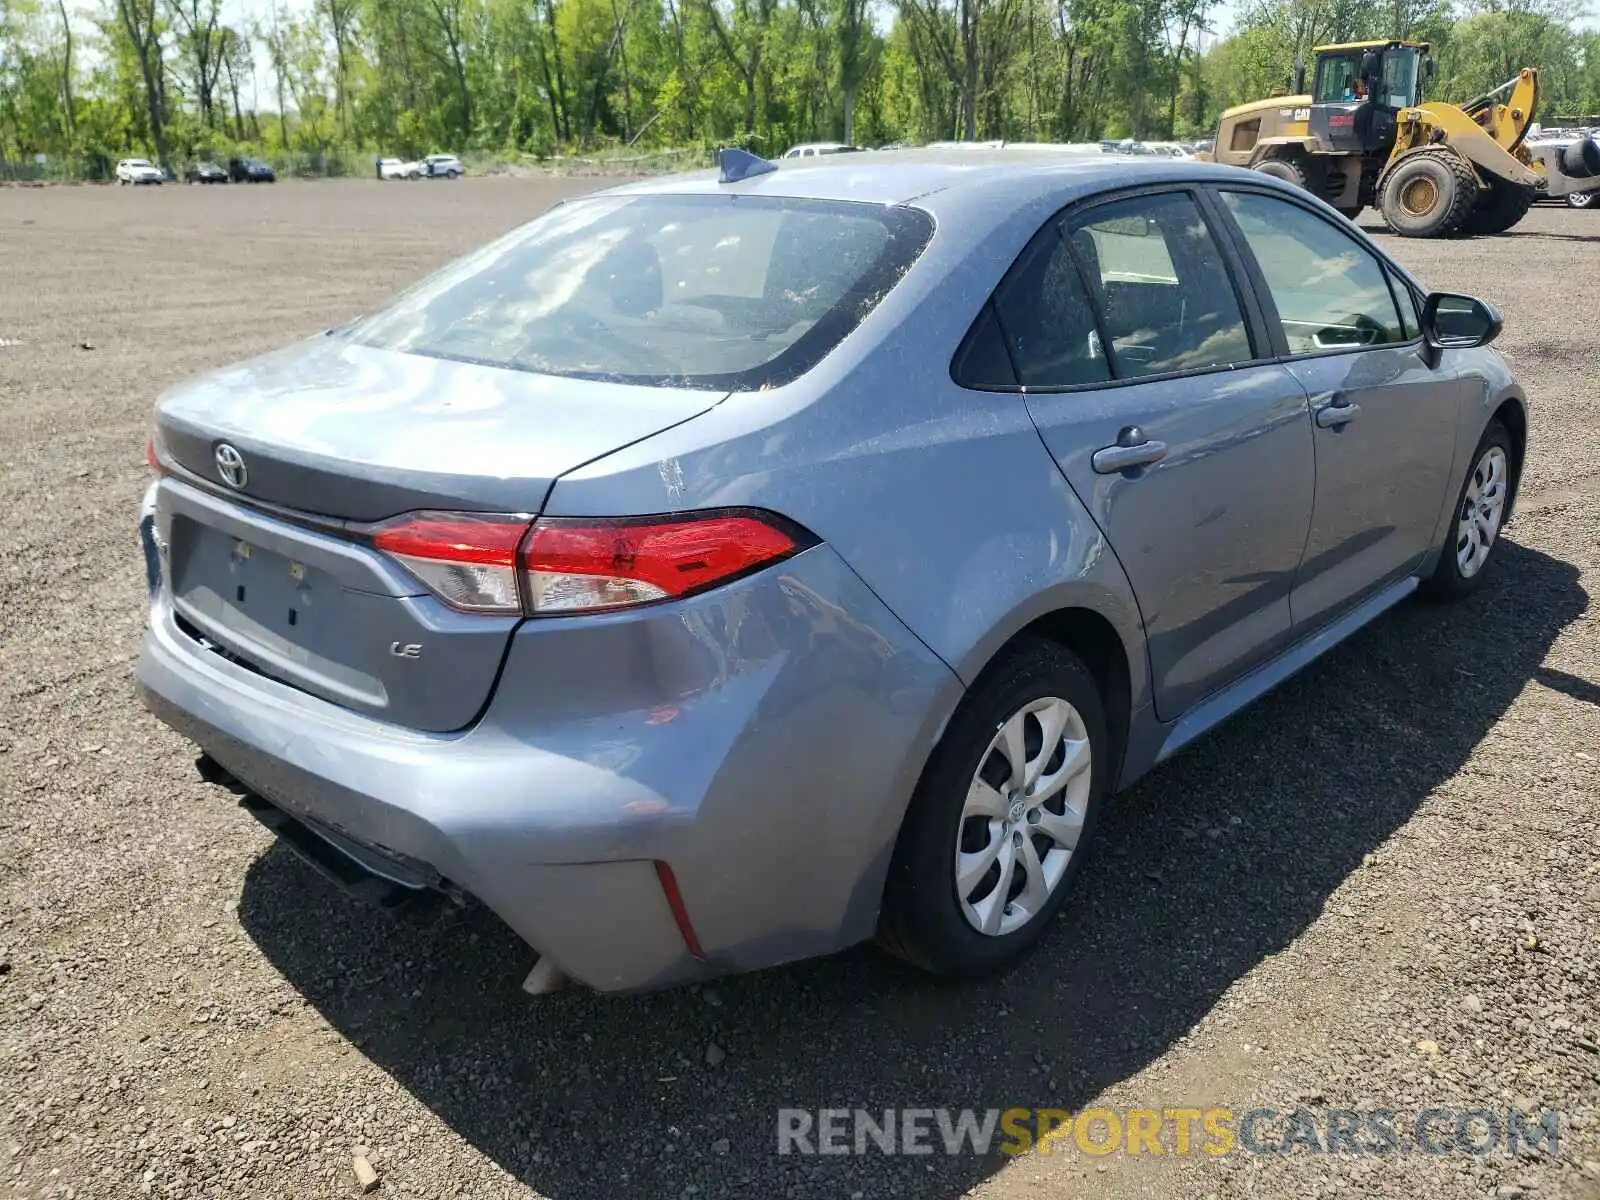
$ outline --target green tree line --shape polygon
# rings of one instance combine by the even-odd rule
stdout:
[[[369,169],[371,153],[417,154],[437,150],[538,156],[623,147],[696,147],[735,142],[773,154],[795,141],[826,138],[866,144],[958,138],[1062,141],[1204,135],[1226,105],[1282,92],[1293,68],[1319,43],[1398,35],[1430,39],[1439,65],[1432,94],[1458,100],[1486,91],[1528,64],[1542,68],[1544,117],[1600,112],[1600,35],[1583,30],[1576,0],[1248,0],[1224,36],[1215,27],[1214,0],[317,0],[243,22],[225,20],[220,0],[0,0],[0,162],[27,163],[40,154],[67,162],[145,154],[166,163],[243,150]]]

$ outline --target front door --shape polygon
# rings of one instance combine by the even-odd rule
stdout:
[[[1285,196],[1232,189],[1220,193],[1260,271],[1288,355],[1287,367],[1309,394],[1315,445],[1316,491],[1310,531],[1291,602],[1296,626],[1302,631],[1321,625],[1387,583],[1415,570],[1437,539],[1454,474],[1452,454],[1464,393],[1454,370],[1430,367],[1424,353],[1413,296],[1370,250],[1331,221]]]
[[[1040,235],[995,300],[1032,416],[1060,469],[1102,530],[1130,579],[1145,623],[1154,697],[1159,717],[1172,720],[1282,647],[1293,630],[1288,600],[1308,528],[1313,494],[1312,435],[1305,392],[1282,366],[1257,363],[1249,324],[1220,247],[1195,195],[1175,189],[1119,199],[1085,209]]]

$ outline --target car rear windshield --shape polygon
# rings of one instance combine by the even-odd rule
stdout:
[[[912,264],[932,236],[932,220],[920,210],[859,203],[744,196],[650,196],[594,198],[565,204],[427,279],[385,309],[348,327],[345,334],[359,343],[418,354],[554,375],[653,385],[742,390],[782,384],[807,371],[856,327]]]

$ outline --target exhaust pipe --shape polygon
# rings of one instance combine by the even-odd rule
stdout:
[[[522,984],[522,990],[531,995],[537,996],[550,994],[562,990],[567,986],[569,979],[551,959],[541,956],[537,961]]]
[[[1560,153],[1559,164],[1561,171],[1570,178],[1585,179],[1600,176],[1600,143],[1591,137],[1576,141],[1565,147]]]

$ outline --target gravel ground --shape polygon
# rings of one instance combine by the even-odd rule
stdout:
[[[353,1155],[370,1160],[381,1196],[592,1197],[1316,1196],[1600,1198],[1600,639],[1586,593],[1600,581],[1600,362],[1591,286],[1600,275],[1600,215],[1542,208],[1506,238],[1392,247],[1430,284],[1483,294],[1504,307],[1504,347],[1534,400],[1534,431],[1521,508],[1492,585],[1454,610],[1406,605],[1132,791],[1108,811],[1072,907],[1027,966],[983,987],[937,988],[866,951],[692,990],[625,999],[568,992],[535,1003],[517,990],[529,956],[492,921],[401,925],[347,903],[192,771],[192,750],[140,710],[129,686],[144,610],[133,524],[150,403],[173,380],[329,325],[585,183],[478,180],[457,185],[287,184],[273,188],[0,190],[0,584],[0,1180],[14,1196],[314,1197],[358,1194]],[[1180,1106],[1244,1109],[1482,1107],[1562,1110],[1555,1154],[1132,1156],[778,1157],[773,1148],[779,1107]]]

